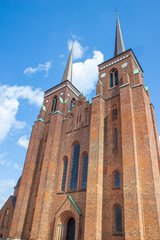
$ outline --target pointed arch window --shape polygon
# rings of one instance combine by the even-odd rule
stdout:
[[[114,110],[113,108],[112,114],[113,116],[117,116],[117,108],[115,108]]]
[[[64,191],[65,191],[66,180],[67,170],[68,162],[68,158],[65,158],[64,162],[63,163],[63,174],[62,179],[61,190]]]
[[[115,71],[115,85],[118,85],[118,71]]]
[[[79,160],[80,146],[78,143],[74,145],[72,157],[71,175],[70,180],[70,189],[73,190],[77,189],[78,172],[79,162]]]
[[[110,77],[110,87],[113,87],[113,74],[111,72]]]
[[[118,206],[120,205],[116,206],[114,210],[115,210],[115,231],[119,233],[123,232],[122,231],[122,211],[120,206]]]
[[[70,112],[71,110],[75,105],[75,98],[72,98],[70,105]]]
[[[56,95],[53,100],[52,105],[51,112],[55,112],[57,107],[57,103],[58,99]]]
[[[88,165],[88,154],[85,154],[83,157],[83,164],[82,179],[82,183],[81,188],[86,189],[87,185],[87,179]]]
[[[120,174],[117,170],[114,174],[114,188],[120,188]]]
[[[114,131],[114,146],[117,150],[118,145],[117,138],[117,128],[115,128]]]
[[[9,210],[8,207],[5,211],[5,212],[2,222],[2,228],[4,228],[7,222],[9,215]]]
[[[66,240],[74,240],[75,238],[75,222],[74,218],[72,218],[68,221],[67,228],[67,233]]]

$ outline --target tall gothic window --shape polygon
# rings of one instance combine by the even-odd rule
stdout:
[[[120,174],[117,170],[114,174],[114,187],[116,188],[120,188]]]
[[[63,163],[63,174],[62,179],[61,190],[64,191],[65,191],[66,178],[67,172],[68,159],[66,157]]]
[[[115,85],[118,85],[118,71],[115,71]]]
[[[56,111],[57,103],[57,101],[58,99],[56,95],[53,100],[52,104],[51,113],[52,111],[55,112]]]
[[[114,145],[116,146],[114,146],[117,150],[118,145],[117,140],[117,128],[115,128],[114,131]]]
[[[78,172],[79,160],[79,159],[80,145],[78,143],[74,145],[72,157],[71,175],[70,180],[70,189],[75,190],[73,189],[77,189]]]
[[[113,87],[113,74],[111,72],[110,77],[110,87]]]
[[[85,154],[83,158],[83,166],[82,179],[82,183],[81,188],[84,188],[84,190],[87,186],[87,178],[88,164],[88,154]]]
[[[118,232],[122,232],[122,211],[120,206],[116,206],[115,209],[115,231]]]

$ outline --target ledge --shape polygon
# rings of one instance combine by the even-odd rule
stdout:
[[[120,86],[119,88],[126,87],[124,86],[130,85],[130,83],[126,83],[126,84]]]
[[[106,99],[100,94],[97,95],[91,99],[93,99],[98,97],[102,97],[106,102]]]
[[[50,114],[53,115],[55,114],[58,113],[63,116],[63,112],[62,114],[59,110],[57,111],[56,111]]]
[[[41,118],[37,119],[35,122],[41,121],[41,122],[45,123],[45,121]]]
[[[118,233],[113,233],[113,236],[123,236],[123,233],[120,233],[116,232]]]

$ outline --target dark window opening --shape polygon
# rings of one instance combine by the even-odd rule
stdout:
[[[120,206],[116,206],[115,209],[115,231],[118,232],[122,232],[122,214],[121,207]]]
[[[67,172],[68,160],[69,159],[65,158],[63,168],[63,174],[61,188],[62,191],[65,191],[66,179]]]
[[[66,240],[74,240],[75,238],[75,220],[72,218],[71,218],[68,223],[67,226],[67,233]]]
[[[113,116],[117,116],[117,108],[112,110],[114,111],[112,112]]]
[[[83,158],[83,164],[82,179],[82,184],[81,188],[84,188],[84,190],[87,186],[87,179],[88,165],[88,154],[85,154]]]
[[[115,134],[114,138],[115,136],[115,144],[114,142],[115,146],[116,150],[118,145],[116,144],[118,144],[117,141],[117,128],[115,128],[114,136]]]
[[[70,105],[70,112],[71,110],[75,105],[75,98],[72,98]]]
[[[115,85],[118,85],[118,71],[116,71],[115,74]]]
[[[110,77],[110,87],[113,87],[113,74],[111,72]]]
[[[58,99],[56,95],[53,100],[52,104],[51,113],[52,111],[55,112],[56,111],[57,105],[57,101]]]
[[[117,170],[114,175],[114,187],[116,188],[120,188],[120,174]]]
[[[74,190],[77,189],[78,172],[79,162],[79,158],[80,146],[78,143],[74,146],[73,150],[72,161],[71,171],[70,184],[70,189]]]

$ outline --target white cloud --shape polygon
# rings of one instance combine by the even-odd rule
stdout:
[[[18,139],[17,145],[18,144],[23,147],[26,148],[28,147],[29,141],[29,140],[26,135],[22,136]]]
[[[62,54],[59,55],[60,58],[64,58],[64,55]]]
[[[72,38],[75,40],[76,39],[80,40],[82,38],[74,34],[71,34]]]
[[[3,85],[1,86],[0,87],[0,103],[1,101],[0,110],[1,114],[2,112],[0,119],[0,141],[1,141],[5,138],[12,128],[15,129],[21,129],[25,127],[26,123],[23,121],[18,121],[16,118],[16,114],[18,113],[19,107],[19,99],[26,99],[28,100],[30,104],[34,104],[40,107],[42,103],[43,97],[43,92],[39,89],[33,89],[29,86],[13,86]]]
[[[15,164],[13,165],[15,169],[19,170],[23,170],[22,169],[17,163],[13,163]]]
[[[93,51],[93,57],[84,61],[85,62],[77,62],[73,64],[73,84],[82,92],[83,90],[83,93],[88,94],[94,89],[98,79],[98,69],[97,65],[104,61],[104,55],[99,51]]]
[[[6,161],[4,159],[0,159],[0,165],[5,165]]]
[[[83,57],[85,50],[77,40],[74,41],[73,53],[73,59],[79,59]],[[69,50],[71,50],[73,42],[73,41],[69,40],[68,42],[68,46]]]
[[[10,166],[11,164],[11,162],[6,161],[5,156],[6,158],[7,153],[4,152],[0,154],[0,165],[5,165]]]
[[[16,182],[12,179],[3,179],[5,180],[1,180],[0,183],[0,193],[2,193],[6,191],[10,188],[13,188],[16,184]]]
[[[31,75],[36,73],[37,72],[41,71],[45,71],[46,73],[44,77],[48,77],[48,72],[51,67],[52,63],[51,61],[48,61],[44,64],[38,64],[38,66],[34,68],[30,67],[28,67],[24,70],[24,74],[28,74]]]
[[[13,189],[16,184],[16,181],[12,179],[4,179],[0,181],[0,210],[1,208],[8,198],[10,194],[11,193],[15,190]]]

